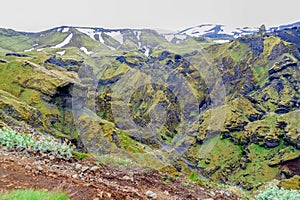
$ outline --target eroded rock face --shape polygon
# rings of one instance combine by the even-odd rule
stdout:
[[[80,83],[78,76],[74,72],[70,72],[55,70],[48,70],[44,67],[28,61],[23,62],[25,63],[18,63],[14,66],[16,71],[20,71],[18,77],[11,77],[7,78],[13,82],[7,84],[6,91],[18,95],[14,96],[3,91],[0,96],[1,100],[0,111],[1,109],[2,115],[1,120],[10,125],[17,125],[26,124],[42,132],[53,134],[60,137],[67,138],[71,140],[78,138],[78,136],[74,121],[72,110],[73,99],[72,99],[74,88],[79,87],[85,88]],[[80,106],[86,97],[86,93],[83,98],[77,98],[75,106]],[[14,88],[16,87],[21,88],[18,94]]]
[[[264,50],[264,41],[262,37],[251,37],[249,38],[241,38],[239,39],[241,42],[249,45],[252,51],[254,56],[256,57],[260,56],[260,55]]]
[[[69,59],[65,60],[61,58],[57,58],[56,56],[53,56],[43,62],[46,64],[52,64],[57,66],[62,67],[68,70],[69,71],[78,71],[83,62],[84,61],[80,61]]]
[[[42,118],[42,113],[37,109],[25,103],[20,101],[16,98],[1,90],[0,91],[0,111],[1,113],[0,120],[11,125],[18,126],[22,125],[22,124],[26,125],[27,124],[35,128],[39,128],[43,130],[44,128],[44,124],[41,118]]]

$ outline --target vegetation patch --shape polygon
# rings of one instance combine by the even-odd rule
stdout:
[[[65,193],[63,192],[58,191],[54,192],[47,192],[36,190],[14,190],[7,194],[0,195],[0,199],[3,200],[67,200],[69,199]]]
[[[262,192],[257,195],[257,200],[275,200],[273,199],[280,200],[299,200],[300,198],[300,191],[294,190],[289,190],[281,189],[275,186],[273,186]]]
[[[9,149],[14,148],[18,150],[24,150],[31,153],[31,152],[38,153],[38,152],[43,153],[47,153],[47,154],[55,156],[55,157],[64,159],[69,160],[72,156],[72,152],[74,148],[72,145],[65,143],[62,144],[53,139],[52,137],[43,135],[44,136],[34,136],[30,134],[21,134],[16,132],[12,130],[10,130],[5,127],[1,129],[0,130],[0,144],[5,147]]]

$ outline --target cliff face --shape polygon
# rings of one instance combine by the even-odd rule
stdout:
[[[300,97],[299,92],[299,28],[271,33],[261,33],[239,38],[225,44],[214,44],[208,41],[201,42],[191,39],[176,45],[162,42],[162,37],[151,32],[140,37],[148,39],[158,37],[145,49],[137,49],[128,39],[114,52],[103,51],[102,46],[99,51],[93,42],[93,56],[78,54],[74,44],[90,41],[75,31],[69,46],[61,49],[68,53],[62,56],[55,55],[52,48],[45,51],[0,55],[0,120],[2,125],[17,126],[29,126],[44,134],[51,134],[57,137],[70,140],[80,149],[98,153],[110,153],[127,157],[142,165],[149,165],[155,163],[155,167],[173,174],[188,173],[193,169],[215,181],[230,182],[251,189],[273,179],[288,179],[300,174],[293,166],[298,163],[300,155],[299,116]],[[55,41],[63,36],[55,35]],[[19,36],[15,31],[12,37]],[[145,51],[151,55],[145,57]],[[127,43],[131,48],[126,50]],[[110,37],[111,43],[116,42]]]

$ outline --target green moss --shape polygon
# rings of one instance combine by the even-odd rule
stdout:
[[[268,57],[271,53],[274,47],[279,44],[279,43],[283,41],[281,39],[277,37],[272,36],[270,37],[266,37],[264,40],[264,50],[262,54],[261,55],[262,58],[263,56],[265,64],[266,63],[269,63]]]
[[[262,80],[266,75],[267,71],[268,73],[269,68],[266,66],[255,66],[251,69],[253,69],[253,73],[255,78],[256,78],[257,83],[260,87],[263,83],[263,80]]]
[[[198,166],[207,169],[211,168],[212,169],[216,167],[216,166],[220,166],[220,170],[219,172],[223,170],[228,166],[232,165],[232,164],[236,165],[239,161],[241,157],[242,153],[242,147],[237,145],[236,145],[228,139],[222,139],[222,141],[219,137],[215,137],[202,146],[201,148],[205,150],[208,149],[212,149],[208,152],[205,152],[205,154],[197,156],[201,158],[202,159],[198,162]],[[212,176],[216,178],[218,173],[216,173]],[[211,143],[214,147],[209,147],[210,145]],[[213,141],[217,139],[217,142]],[[209,160],[209,162],[206,161]]]
[[[281,187],[285,188],[283,189],[292,190],[298,190],[299,192],[300,188],[300,176],[297,175],[289,179],[283,180],[280,182]],[[300,197],[300,194],[299,195]]]
[[[118,133],[117,131],[118,137],[122,146],[126,151],[134,153],[145,153],[144,149],[143,151],[143,146],[141,145],[137,142],[129,137],[126,133],[127,132],[122,131],[118,131]]]
[[[268,182],[276,178],[279,172],[279,168],[277,167],[270,167],[268,164],[268,160],[269,160],[274,157],[281,148],[283,148],[283,141],[281,141],[281,145],[277,147],[272,149],[268,149],[259,145],[255,144],[252,144],[248,146],[249,153],[248,155],[251,161],[251,162],[247,163],[245,170],[241,169],[237,170],[236,173],[232,174],[233,175],[229,177],[230,180],[234,182],[238,182],[242,180],[246,185],[249,184],[255,187],[260,185],[262,183]]]
[[[115,63],[112,63],[111,67],[108,68],[104,71],[102,79],[108,80],[109,79],[114,79],[112,78],[117,77],[124,74],[131,69],[130,68],[128,65],[127,65],[123,63],[123,64],[117,62],[113,62]]]
[[[77,159],[82,160],[87,159],[89,156],[90,158],[90,154],[78,152],[77,151],[73,151],[72,153]]]

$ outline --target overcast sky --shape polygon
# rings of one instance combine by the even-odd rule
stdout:
[[[10,28],[25,31],[39,31],[63,25],[82,26],[88,26],[110,28],[155,28],[175,31],[205,23],[214,23],[227,25],[231,28],[249,26],[256,27],[264,23],[267,27],[272,26],[300,21],[300,0],[246,0],[153,0],[53,0],[44,1],[42,0],[21,0],[19,1],[7,0],[1,2],[0,21],[0,27]]]

